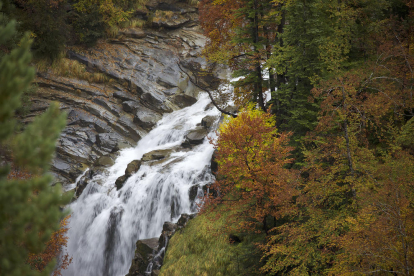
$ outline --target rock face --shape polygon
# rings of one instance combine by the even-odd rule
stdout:
[[[85,66],[85,76],[77,78],[58,75],[51,70],[37,74],[36,82],[39,88],[32,96],[32,104],[29,114],[20,120],[24,123],[31,122],[35,116],[45,111],[52,101],[59,101],[61,109],[68,114],[67,126],[61,135],[57,145],[57,154],[51,165],[51,169],[57,180],[65,185],[72,183],[87,169],[96,166],[109,166],[115,160],[117,152],[123,148],[135,145],[137,141],[155,126],[165,113],[189,106],[195,102],[199,90],[188,81],[188,76],[181,71],[178,64],[197,64],[196,68],[202,68],[206,61],[198,57],[206,41],[198,24],[198,9],[185,1],[173,0],[149,0],[145,6],[154,15],[153,26],[147,29],[131,28],[122,29],[116,38],[99,42],[95,47],[87,49],[73,47],[67,50],[66,57]],[[203,140],[206,133],[200,129],[188,135],[189,144],[196,144]],[[138,10],[134,15],[139,19],[146,19],[150,15]],[[106,79],[88,78],[87,74],[100,73]]]

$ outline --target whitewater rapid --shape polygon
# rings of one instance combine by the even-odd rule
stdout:
[[[136,240],[160,236],[164,221],[171,221],[176,222],[182,213],[193,213],[197,211],[196,204],[189,199],[189,188],[195,185],[203,186],[212,182],[213,178],[209,167],[212,154],[214,150],[212,145],[205,138],[203,143],[188,151],[184,150],[173,152],[170,157],[162,162],[152,165],[144,162],[138,172],[132,175],[118,192],[115,186],[115,182],[118,177],[123,175],[127,166],[131,161],[141,159],[144,154],[153,150],[177,148],[183,143],[186,134],[197,126],[206,115],[219,117],[219,112],[214,108],[206,108],[210,101],[207,95],[200,94],[198,101],[192,106],[164,115],[155,128],[139,141],[136,147],[123,150],[112,167],[108,168],[106,172],[93,178],[78,199],[69,206],[72,214],[68,234],[68,252],[73,258],[73,262],[68,269],[62,272],[64,276],[123,276],[128,273],[134,253]],[[213,136],[214,132],[208,135]]]

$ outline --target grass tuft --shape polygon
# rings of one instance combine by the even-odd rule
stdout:
[[[188,0],[188,4],[192,6],[198,6],[199,0]]]
[[[109,78],[105,74],[101,73],[91,73],[86,70],[86,65],[82,64],[75,60],[71,60],[67,58],[60,58],[56,60],[51,64],[46,60],[37,60],[35,63],[36,70],[39,72],[46,72],[54,74],[60,76],[64,77],[75,78],[88,81],[88,82],[101,83],[105,83],[109,81]]]

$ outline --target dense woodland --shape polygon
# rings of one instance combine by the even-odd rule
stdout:
[[[376,1],[364,0],[341,1],[319,0],[248,0],[244,1],[204,0],[199,4],[201,23],[209,40],[204,52],[209,61],[228,65],[239,80],[233,83],[236,88],[236,102],[244,107],[236,118],[229,118],[220,128],[217,142],[218,180],[214,186],[219,197],[210,197],[205,210],[227,207],[240,231],[261,231],[266,237],[262,245],[261,274],[277,275],[414,275],[414,176],[413,25],[413,1],[395,0]],[[263,96],[266,90],[271,90],[271,100],[266,103]],[[245,106],[250,102],[258,104]]]
[[[225,216],[226,223],[220,222],[220,230],[229,229],[243,238],[256,237],[242,258],[256,262],[255,271],[237,265],[237,275],[414,275],[414,47],[414,2],[410,0],[202,0],[199,4],[200,22],[208,39],[203,56],[213,65],[224,65],[230,68],[234,77],[235,101],[240,108],[238,113],[225,119],[218,132],[216,159],[218,163],[217,180],[201,211],[200,220],[217,213],[208,222],[218,222],[218,216]],[[17,131],[18,125],[12,118],[21,104],[20,96],[28,90],[35,71],[29,66],[32,53],[36,59],[58,60],[67,45],[93,46],[98,39],[112,37],[121,27],[149,25],[153,16],[145,7],[145,1],[127,0],[3,0],[0,16],[0,150],[9,149],[19,170],[1,165],[0,174],[0,275],[48,275],[55,264],[49,262],[57,256],[65,243],[66,221],[59,209],[69,198],[61,198],[59,190],[48,186],[51,177],[46,174],[59,131],[64,127],[64,117],[55,105],[24,131]],[[149,15],[147,21],[133,21],[133,14],[141,11]],[[62,269],[70,263],[70,257],[64,254]],[[271,99],[265,99],[265,91],[270,91]],[[222,95],[222,105],[228,95]]]

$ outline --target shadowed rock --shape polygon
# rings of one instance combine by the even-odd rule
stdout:
[[[160,160],[165,158],[169,157],[172,151],[172,149],[167,149],[163,150],[155,150],[147,153],[143,155],[142,159],[141,159],[143,162]]]
[[[125,171],[125,175],[121,176],[117,179],[115,183],[117,190],[121,189],[125,183],[128,178],[139,170],[141,166],[141,160],[134,160],[128,164],[126,169]]]
[[[208,130],[211,129],[211,128],[214,124],[216,120],[216,117],[214,116],[207,116],[203,118],[201,122],[201,126]]]
[[[126,276],[146,276],[145,272],[150,262],[154,255],[155,250],[158,245],[158,238],[152,238],[154,239],[138,240],[136,244],[136,248],[134,256],[129,272]]]
[[[173,103],[180,107],[180,108],[184,108],[192,105],[197,102],[197,101],[198,100],[193,97],[189,96],[185,94],[178,94],[173,97]]]
[[[186,138],[185,142],[181,145],[184,147],[191,147],[194,145],[198,145],[202,143],[203,143],[204,140],[208,133],[208,132],[205,128],[201,127],[197,127],[196,129],[192,130],[187,134],[185,138]]]

